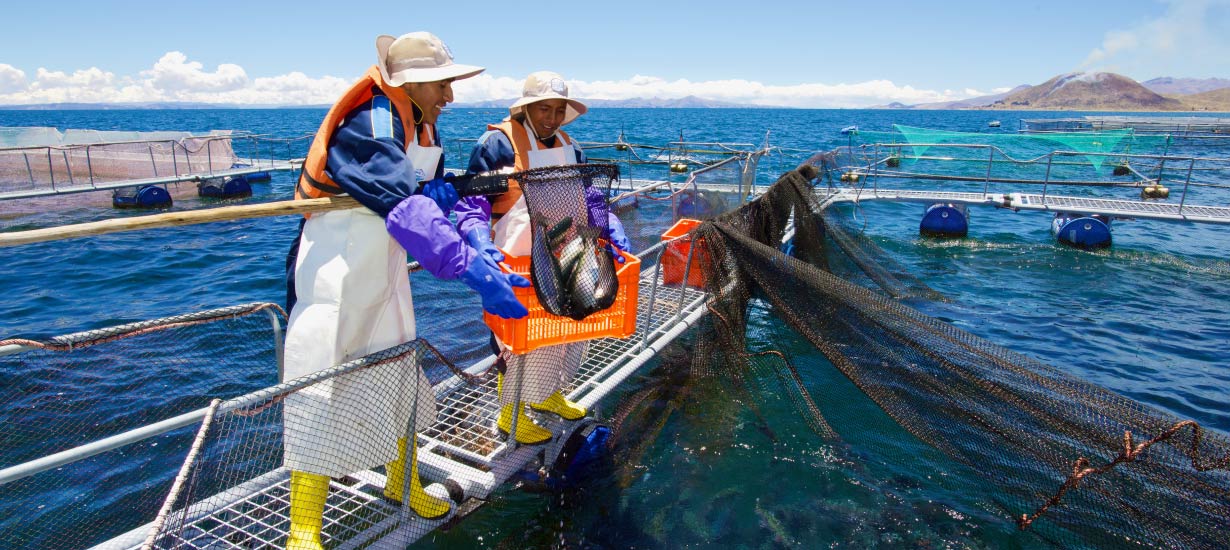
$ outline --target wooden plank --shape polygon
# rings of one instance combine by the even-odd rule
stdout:
[[[314,199],[283,201],[258,204],[229,206],[218,208],[173,212],[129,218],[119,218],[86,223],[17,232],[0,233],[0,247],[106,234],[118,232],[256,218],[310,213],[362,207],[355,199],[346,195]]]

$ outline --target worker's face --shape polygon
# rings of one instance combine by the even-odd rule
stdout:
[[[407,83],[404,87],[412,100],[423,112],[422,123],[435,124],[444,106],[453,101],[453,92],[451,87],[453,80],[449,80],[421,83]]]
[[[566,114],[566,101],[562,99],[550,99],[535,102],[526,106],[526,115],[530,123],[539,137],[545,138],[554,134],[563,122]]]

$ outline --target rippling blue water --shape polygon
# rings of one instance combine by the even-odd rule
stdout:
[[[978,504],[979,482],[911,438],[864,399],[841,399],[857,390],[828,367],[804,370],[805,381],[824,401],[825,412],[863,419],[854,438],[867,453],[855,462],[837,457],[793,418],[792,409],[768,399],[761,410],[772,430],[737,404],[713,402],[698,388],[661,407],[677,407],[632,469],[624,469],[563,500],[535,494],[506,493],[461,527],[423,542],[442,546],[551,545],[575,547],[781,546],[995,547],[1039,544]],[[852,213],[873,240],[951,302],[924,307],[960,327],[1137,400],[1223,432],[1230,432],[1230,368],[1225,361],[1230,351],[1228,240],[1222,227],[1142,221],[1115,222],[1113,249],[1083,252],[1055,244],[1044,214],[973,208],[969,239],[943,241],[919,238],[916,227],[923,208],[916,204],[864,203]],[[0,307],[0,336],[42,337],[254,301],[283,301],[283,259],[298,220],[285,217],[119,234],[0,249],[0,285],[7,291]],[[867,130],[890,130],[892,124],[982,132],[991,116],[980,112],[834,110],[648,110],[594,109],[568,129],[581,141],[612,142],[622,130],[630,143],[662,144],[673,139],[760,143],[769,129],[773,145],[823,151],[846,142],[837,130],[854,123]],[[290,138],[315,130],[324,110],[83,111],[0,112],[0,126],[36,125],[107,130],[242,130]],[[92,204],[14,217],[10,203],[0,203],[0,215],[13,230],[128,215]],[[500,110],[452,109],[442,119],[442,139],[474,138],[503,115]],[[657,240],[664,206],[648,204],[627,215],[635,246],[644,247]],[[810,361],[806,345],[776,326],[752,326],[755,334]],[[290,175],[278,172],[271,183],[254,185],[253,201],[284,200],[293,189]],[[421,316],[467,296],[446,291],[415,303]],[[762,183],[793,164],[770,157],[761,163]],[[636,167],[635,178],[665,178],[665,168]],[[483,331],[477,324],[451,336],[458,346]],[[1230,197],[1211,193],[1201,203],[1227,204]],[[1018,125],[1007,113],[995,113],[1009,132]],[[176,208],[200,207],[198,199],[185,199]],[[1030,117],[1071,116],[1067,113],[1028,113]],[[450,148],[449,167],[464,161]],[[14,449],[0,449],[6,467]]]

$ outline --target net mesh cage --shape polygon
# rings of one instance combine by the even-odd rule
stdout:
[[[188,457],[181,474],[182,484],[169,492],[162,513],[154,522],[146,542],[153,548],[285,548],[292,515],[303,512],[323,523],[321,537],[327,548],[344,543],[350,547],[394,547],[408,545],[440,524],[420,518],[411,508],[385,494],[389,471],[387,464],[393,461],[416,425],[435,423],[435,399],[425,404],[416,401],[421,384],[431,384],[419,370],[434,370],[428,359],[436,353],[425,340],[415,340],[282,384],[220,403],[197,431],[198,453]],[[346,453],[346,462],[362,462],[370,468],[323,478],[329,489],[292,495],[292,472],[304,472],[335,459],[326,453]],[[288,439],[298,439],[296,454],[304,455],[291,464]],[[409,484],[410,465],[394,480]]]
[[[755,201],[697,227],[692,241],[713,264],[706,272],[706,288],[714,297],[691,354],[690,378],[721,380],[739,392],[751,387],[776,387],[816,435],[855,455],[848,442],[862,436],[843,430],[852,419],[826,413],[833,399],[853,399],[849,394],[828,395],[828,388],[806,388],[798,379],[799,368],[836,369],[895,423],[951,460],[952,468],[967,470],[986,482],[978,505],[993,510],[994,516],[1042,542],[1067,547],[1221,547],[1230,517],[1230,441],[1226,436],[1119,395],[924,314],[908,305],[909,299],[930,299],[929,290],[890,266],[869,277],[869,287],[831,275],[826,266],[846,255],[875,254],[827,216],[811,184],[818,171],[807,165],[786,174]],[[804,340],[826,360],[797,364],[784,352],[764,343],[792,336]],[[748,311],[754,307],[768,311],[777,331],[748,338]],[[755,409],[757,399],[742,399]]]
[[[81,446],[203,408],[215,397],[239,395],[275,383],[280,346],[281,309],[272,304],[249,304],[49,338],[14,338],[0,341],[0,350],[13,351],[0,356],[0,399],[7,405],[0,413],[0,449],[5,478],[0,487],[0,545],[9,548],[82,548],[95,545],[141,525],[154,515],[175,474],[175,464],[192,438],[191,420],[178,424],[182,427],[131,438],[97,451],[81,450]],[[38,458],[65,452],[63,462],[18,471]],[[90,392],[74,392],[71,388],[91,388]]]
[[[824,179],[831,185],[847,181],[852,186],[872,186],[880,179],[922,179],[945,182],[950,190],[987,191],[986,183],[1045,185],[1080,185],[1086,194],[1106,194],[1098,188],[1141,187],[1154,180],[1186,176],[1176,171],[1193,159],[1183,158],[1183,164],[1176,166],[1172,160],[1167,174],[1164,158],[1170,152],[1170,141],[1167,135],[1136,134],[1131,128],[1096,132],[1062,132],[1031,134],[1017,134],[961,132],[894,125],[892,132],[860,131],[849,135],[845,146],[820,155],[812,162],[824,170]]]
[[[0,134],[0,192],[25,191],[89,185],[135,179],[172,177],[184,174],[207,173],[229,169],[241,160],[233,148],[232,139],[245,137],[224,130],[198,135],[181,132],[119,132],[84,130],[69,130],[61,134],[53,128],[5,128]]]

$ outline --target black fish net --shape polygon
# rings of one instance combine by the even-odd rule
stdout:
[[[614,165],[585,164],[540,168],[521,172],[517,176],[529,212],[532,234],[531,277],[539,302],[550,314],[581,320],[595,312],[609,308],[614,302],[618,288],[614,252],[607,243],[608,213],[606,198],[613,182],[619,179],[618,167]]]
[[[827,404],[807,393],[794,368],[823,368],[823,361],[797,365],[781,352],[764,349],[765,341],[748,337],[749,302],[768,303],[772,322],[794,330],[906,431],[978,474],[991,488],[988,509],[1046,541],[1066,547],[1225,547],[1225,530],[1230,524],[1230,443],[1224,434],[1212,432],[1063,373],[1056,368],[980,338],[904,305],[899,299],[927,297],[927,288],[901,281],[890,269],[877,269],[864,257],[869,278],[885,286],[884,293],[839,278],[828,272],[826,262],[844,252],[861,256],[867,249],[828,219],[810,186],[816,170],[808,166],[787,173],[759,199],[698,227],[692,241],[712,263],[705,270],[706,287],[714,297],[694,350],[691,375],[702,379],[717,376],[739,383],[771,384],[783,391],[814,432],[836,442],[842,426],[823,416]]]

